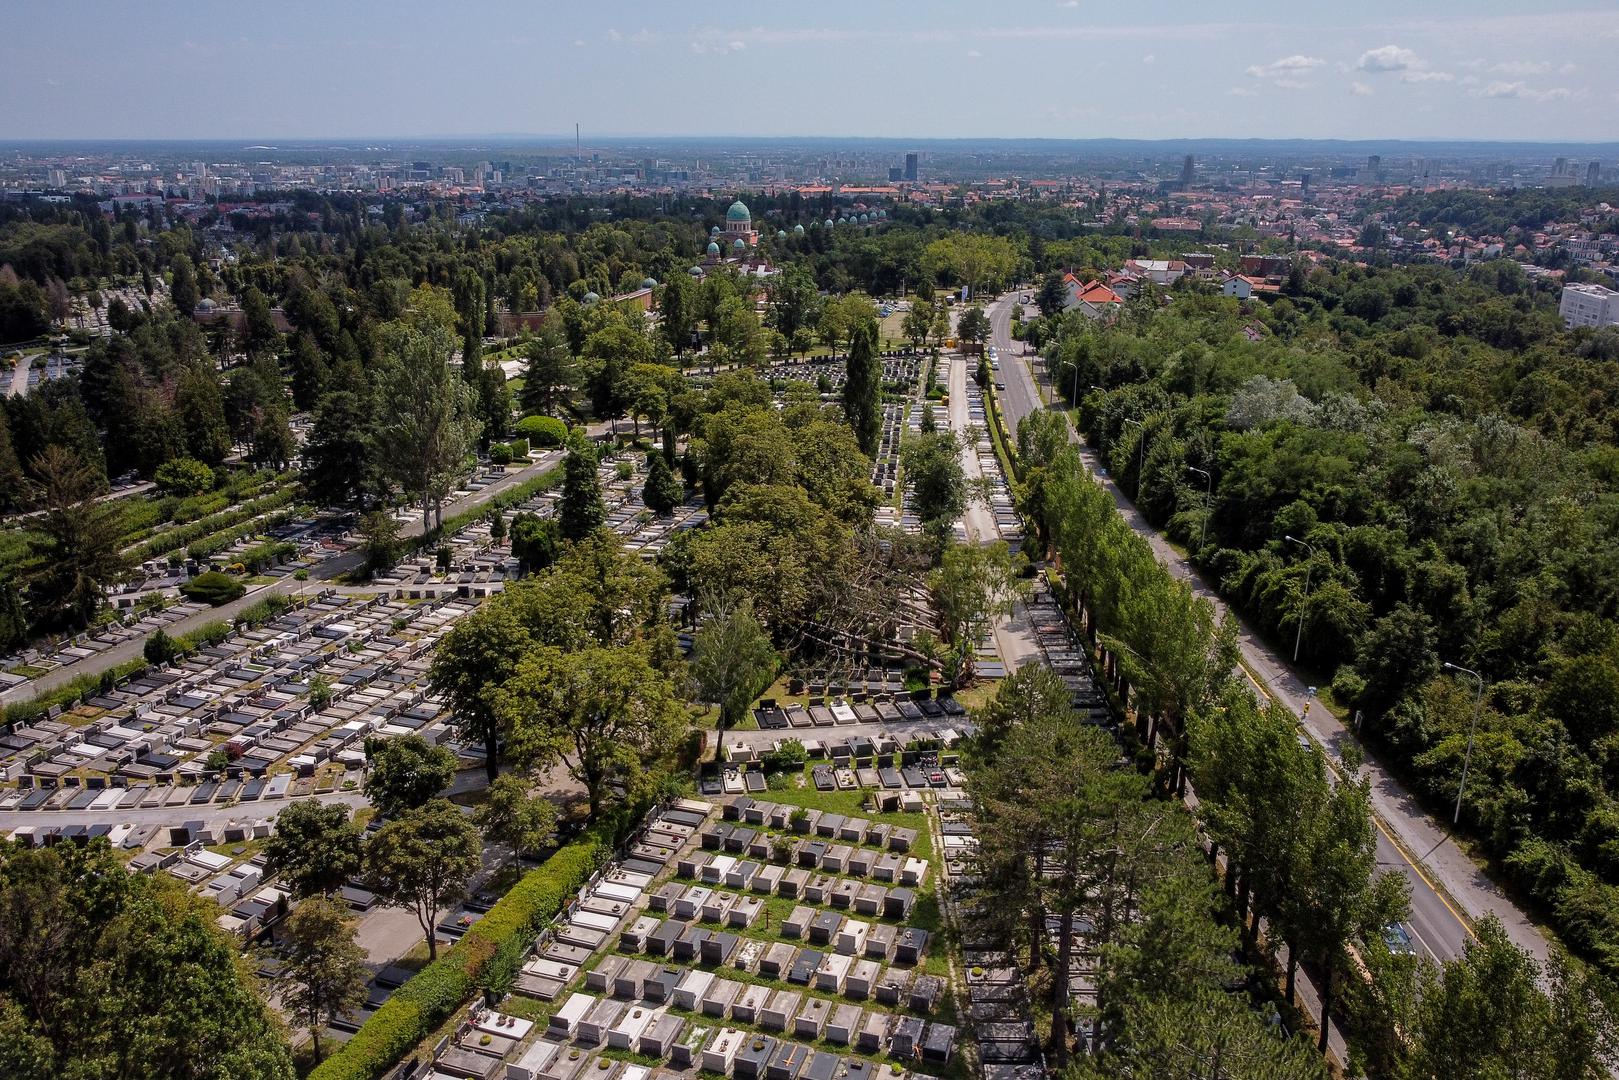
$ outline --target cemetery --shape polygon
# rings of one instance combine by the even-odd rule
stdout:
[[[963,1075],[961,1002],[940,902],[944,879],[927,813],[879,810],[860,794],[821,795],[804,779],[774,803],[739,797],[676,800],[650,812],[637,831],[536,940],[507,996],[471,1006],[410,1075],[435,1080],[507,1076],[549,1080],[707,1073],[750,1080],[835,1080]],[[915,862],[909,901],[858,916],[841,900],[842,875],[806,872],[790,895],[784,877],[760,873],[765,866],[798,870],[798,852],[831,836],[850,849],[903,856]],[[788,853],[751,859],[742,857],[761,839],[787,841]]]

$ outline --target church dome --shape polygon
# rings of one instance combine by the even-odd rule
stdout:
[[[582,299],[582,303],[588,305],[597,303],[600,299],[600,295],[593,291],[588,291]]]
[[[702,277],[703,272],[700,266],[692,266],[687,271],[688,275],[695,277]]]
[[[794,235],[804,235],[805,229],[802,224],[796,224],[793,231]]]
[[[733,241],[732,248],[734,251],[741,252],[747,250],[747,245],[746,241],[739,237]]]
[[[778,240],[782,240],[786,239],[787,235],[786,231],[779,228],[776,237]]]
[[[707,246],[706,253],[709,255],[718,255],[720,251],[719,245],[715,242],[711,241]]]
[[[749,209],[740,199],[731,204],[726,213],[726,221],[734,223],[748,222],[752,219]]]
[[[713,226],[710,230],[710,236],[717,236],[720,234],[721,230],[719,226]]]
[[[643,289],[653,289],[657,288],[659,283],[653,278],[649,276],[642,280],[640,287]]]
[[[833,227],[834,223],[832,219],[827,219],[824,223],[825,227],[829,228]]]

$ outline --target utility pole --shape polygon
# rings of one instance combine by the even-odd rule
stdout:
[[[1453,826],[1459,824],[1459,817],[1466,785],[1477,725],[1481,712],[1484,686],[1482,676],[1477,672],[1446,661],[1442,665],[1444,669],[1472,676],[1477,684],[1477,693],[1474,713],[1470,727],[1453,819]]]
[[[1305,616],[1305,606],[1308,600],[1315,549],[1311,544],[1287,534],[1284,539],[1304,547],[1309,551],[1310,559],[1308,563],[1303,596],[1300,609],[1293,658],[1294,664],[1298,662],[1302,637],[1302,632]]]
[[[1136,501],[1139,502],[1141,494],[1144,468],[1144,455],[1146,440],[1144,423],[1137,419],[1125,419],[1124,426],[1134,425],[1141,429],[1138,445],[1138,469],[1136,493]]]
[[[1212,513],[1212,475],[1209,471],[1196,467],[1188,466],[1188,472],[1200,474],[1205,477],[1207,484],[1205,504],[1205,511],[1200,532],[1199,550],[1205,545],[1208,520]]]

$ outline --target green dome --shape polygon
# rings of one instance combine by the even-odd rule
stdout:
[[[778,240],[782,240],[786,238],[787,234],[785,230],[778,229],[776,236]]]
[[[710,236],[717,236],[721,231],[720,226],[713,226],[710,230]]]
[[[747,247],[746,241],[739,237],[733,241],[732,245],[733,251],[745,251]]]
[[[692,266],[687,271],[688,275],[696,277],[702,277],[703,272],[700,266]]]
[[[834,223],[832,219],[827,219],[824,223],[825,227],[829,228],[833,227]]]
[[[718,255],[720,251],[719,245],[715,242],[711,241],[707,246],[706,253],[709,255]]]
[[[802,224],[796,224],[793,231],[794,235],[804,235],[805,229]]]
[[[600,299],[600,295],[594,291],[586,292],[581,302],[587,305],[597,303]]]
[[[642,280],[640,287],[644,289],[654,289],[658,287],[658,282],[653,278],[649,276]]]
[[[727,209],[726,216],[727,222],[751,222],[751,215],[749,209],[741,200],[737,200]]]

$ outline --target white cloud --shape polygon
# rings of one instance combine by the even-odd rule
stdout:
[[[616,29],[609,29],[607,32],[607,36],[608,40],[616,43],[622,41],[623,35]]]
[[[586,42],[582,39],[574,39],[572,43],[574,47],[586,47]]]
[[[979,58],[983,55],[978,49],[969,49],[966,54],[969,58]]]
[[[1350,91],[1353,96],[1372,96],[1374,92],[1371,86],[1363,82],[1357,81],[1352,82]]]
[[[1385,72],[1397,72],[1417,69],[1422,66],[1420,59],[1412,50],[1391,44],[1364,52],[1355,65],[1359,70],[1376,73]]]
[[[1496,81],[1472,92],[1475,96],[1493,99],[1514,99],[1535,102],[1547,102],[1567,100],[1583,96],[1583,92],[1575,91],[1565,87],[1556,87],[1543,89],[1533,88],[1521,81]]]
[[[1390,44],[1362,52],[1355,66],[1357,70],[1375,75],[1398,74],[1402,82],[1415,84],[1440,82],[1444,83],[1453,82],[1456,78],[1451,73],[1431,70],[1426,62],[1411,49]]]
[[[1229,96],[1246,97],[1253,97],[1257,96],[1257,91],[1248,87],[1232,87],[1227,92]]]
[[[1510,75],[1525,75],[1544,74],[1552,70],[1554,66],[1551,62],[1515,60],[1497,63],[1490,66],[1492,72]]]
[[[1155,63],[1156,58],[1155,54],[1149,53],[1142,57],[1141,63],[1145,65],[1150,65]]]
[[[1080,5],[1080,0],[1063,0],[1058,6],[1065,8],[1078,8]]]
[[[746,43],[737,39],[722,40],[708,39],[698,39],[692,41],[689,47],[692,52],[699,55],[732,53],[746,50]]]
[[[1251,65],[1244,73],[1251,78],[1265,80],[1278,87],[1294,89],[1310,85],[1305,79],[1314,69],[1325,65],[1325,60],[1300,54],[1294,54],[1263,65]]]

